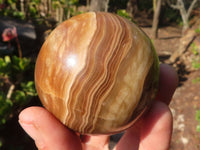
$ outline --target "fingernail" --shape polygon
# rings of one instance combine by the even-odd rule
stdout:
[[[40,132],[36,125],[35,125],[32,123],[27,123],[19,120],[19,123],[26,132],[35,142],[38,148],[39,147],[44,147],[44,141]]]

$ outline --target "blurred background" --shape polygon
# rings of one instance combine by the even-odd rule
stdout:
[[[18,115],[21,110],[27,107],[36,105],[41,106],[34,84],[34,67],[37,56],[41,46],[44,41],[55,27],[63,21],[73,16],[90,11],[102,11],[114,13],[126,18],[134,22],[144,30],[144,31],[152,40],[160,59],[160,63],[166,63],[174,67],[178,73],[179,77],[179,85],[175,93],[172,101],[170,107],[174,117],[173,128],[173,132],[170,150],[200,150],[200,56],[200,0],[106,0],[0,0],[0,92],[0,150],[25,150],[29,149],[36,150],[34,143],[30,138],[20,127],[18,123]]]

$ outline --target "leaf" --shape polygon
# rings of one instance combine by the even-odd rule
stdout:
[[[1,91],[0,92],[0,107],[2,103],[2,102],[6,97],[4,93]]]
[[[197,29],[195,29],[196,34],[197,33],[200,33],[200,24]]]
[[[36,93],[35,85],[33,81],[29,81],[26,83],[21,83],[22,90],[25,92],[26,92],[27,95],[32,96],[37,96],[37,91]]]
[[[13,102],[9,99],[6,99],[6,103],[11,106],[13,106]]]
[[[1,70],[3,67],[5,63],[3,59],[1,57],[0,59],[0,73],[1,71]]]
[[[194,69],[199,69],[200,67],[200,62],[196,60],[193,60],[192,65]]]
[[[3,143],[1,139],[0,142],[0,149],[3,145]]]
[[[15,102],[15,104],[19,105],[23,105],[26,101],[27,100],[26,95],[24,92],[25,91],[16,90],[18,91],[16,91],[12,94],[12,98]]]
[[[125,9],[119,9],[121,10],[117,10],[117,13],[118,15],[130,20],[131,20],[131,18],[128,13],[127,13]]]
[[[5,75],[9,75],[11,72],[10,68],[11,70],[11,64],[10,57],[9,56],[5,56],[3,60],[3,58],[0,58],[0,75],[5,76]]]
[[[200,125],[197,125],[196,127],[196,131],[199,132],[200,132]]]
[[[6,123],[6,119],[4,118],[2,118],[0,124],[5,124]]]
[[[55,10],[57,7],[61,7],[61,5],[59,1],[54,1],[56,2],[52,2],[52,5]]]
[[[27,58],[20,58],[16,56],[13,56],[12,58],[13,64],[13,68],[15,71],[22,72],[27,70],[28,68],[29,70],[31,60]]]
[[[6,98],[5,94],[4,93],[0,91],[0,124],[5,124],[7,119],[11,113],[11,111],[13,104],[11,100],[7,99]]]
[[[197,110],[196,113],[195,118],[200,124],[200,110]]]
[[[11,61],[10,56],[5,56],[5,58],[4,59],[6,64],[11,63]]]

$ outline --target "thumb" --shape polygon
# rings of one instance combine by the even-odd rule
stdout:
[[[72,131],[66,127],[56,119],[53,115],[43,108],[41,107],[29,107],[21,112],[19,116],[19,122],[22,127],[35,141],[37,147],[41,150],[56,150],[54,149],[63,150],[69,149],[72,150],[81,150],[81,143],[79,137]]]

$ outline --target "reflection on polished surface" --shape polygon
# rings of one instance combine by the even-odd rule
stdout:
[[[66,64],[68,68],[72,68],[72,67],[76,66],[77,60],[76,55],[69,55],[66,59]]]

